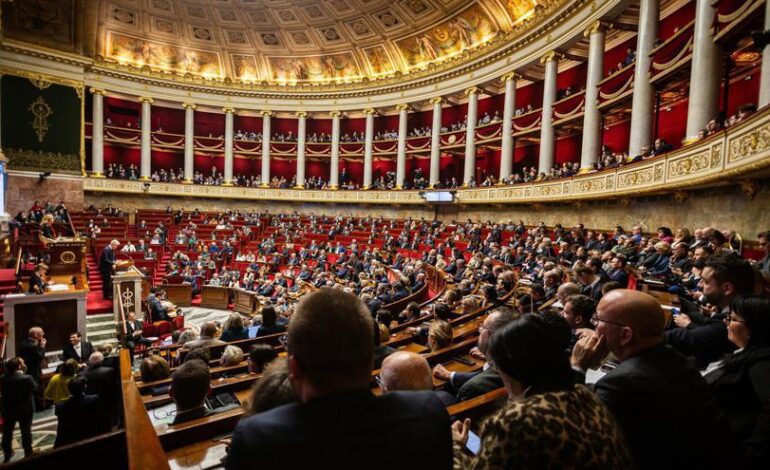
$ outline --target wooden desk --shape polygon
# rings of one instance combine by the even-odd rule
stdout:
[[[223,310],[227,310],[228,308],[230,293],[232,289],[227,287],[203,285],[201,292],[201,307],[208,308],[213,308]]]
[[[189,284],[170,284],[162,286],[162,288],[166,293],[166,297],[168,301],[180,307],[187,307],[191,306],[192,298],[192,286]]]
[[[251,316],[259,304],[257,293],[240,289],[234,289],[234,311]]]

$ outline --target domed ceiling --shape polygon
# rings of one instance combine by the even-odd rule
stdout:
[[[448,62],[460,62],[490,43],[505,37],[532,20],[562,4],[562,0],[151,0],[106,0],[99,3],[96,52],[98,60],[191,77],[222,79],[236,82],[293,85],[305,83],[348,83],[404,76]]]

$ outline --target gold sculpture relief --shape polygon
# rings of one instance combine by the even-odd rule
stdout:
[[[728,157],[728,163],[732,163],[749,157],[758,152],[768,149],[770,146],[770,123],[753,131],[740,136],[730,141],[730,149]]]

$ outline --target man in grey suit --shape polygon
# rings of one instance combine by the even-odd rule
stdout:
[[[436,365],[433,370],[433,374],[436,378],[450,382],[457,395],[458,400],[463,401],[483,394],[503,386],[502,380],[494,366],[487,361],[480,372],[451,372],[440,364]],[[514,319],[513,309],[505,306],[501,306],[492,311],[479,327],[478,346],[471,349],[470,354],[479,359],[486,359],[486,355],[489,339],[498,329]]]

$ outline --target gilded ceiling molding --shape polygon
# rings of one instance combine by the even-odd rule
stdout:
[[[296,114],[297,117],[306,118],[309,116],[308,112],[304,111],[298,111]]]
[[[12,75],[26,78],[32,81],[42,81],[72,87],[78,89],[84,89],[84,81],[73,80],[45,73],[35,72],[8,66],[0,66],[0,75]]]
[[[501,77],[500,81],[504,84],[505,82],[519,80],[520,76],[514,72],[508,72]]]
[[[430,99],[430,104],[443,104],[445,101],[446,100],[442,97],[435,97]]]
[[[409,111],[412,109],[410,105],[409,104],[405,104],[401,103],[403,104],[397,104],[395,108],[399,111],[400,111],[404,110]]]
[[[261,110],[260,113],[263,117],[271,117],[273,116],[273,112],[269,110]]]

